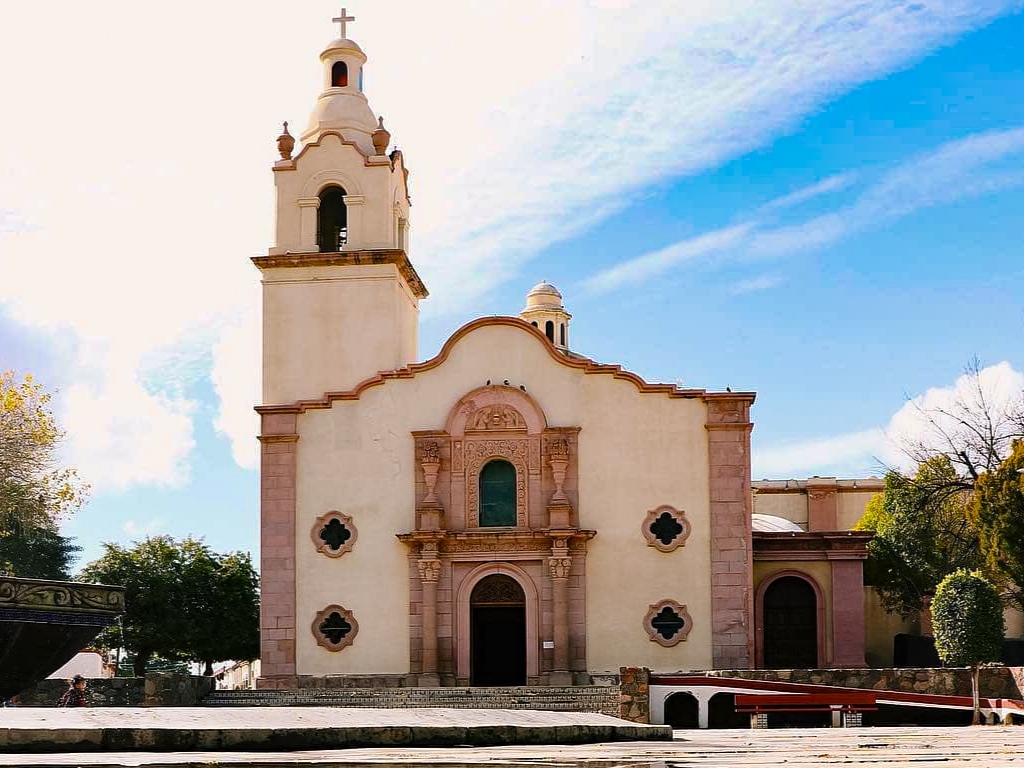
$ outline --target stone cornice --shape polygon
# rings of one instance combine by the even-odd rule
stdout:
[[[820,485],[816,486],[812,480],[789,480],[785,481],[765,480],[752,482],[752,490],[758,494],[804,493],[810,490],[819,491],[825,489]],[[883,491],[885,487],[884,479],[876,478],[863,478],[859,479],[837,479],[831,489],[839,493],[861,493],[870,492],[875,493]]]
[[[570,550],[583,549],[586,541],[596,536],[596,531],[581,529],[561,529],[539,530],[476,528],[456,531],[415,531],[395,536],[408,546],[412,552],[419,552],[424,544],[435,546],[441,554],[456,557],[462,553],[533,553],[549,555],[555,540],[568,540]]]
[[[252,257],[252,261],[260,270],[289,268],[394,264],[409,286],[414,295],[419,299],[426,298],[429,294],[424,284],[412,265],[405,251],[398,249],[368,249],[325,253],[315,252],[276,254]]]
[[[296,434],[262,434],[257,436],[257,439],[262,443],[280,443],[297,442],[300,436]]]
[[[867,559],[867,543],[873,538],[874,533],[859,531],[814,532],[755,532],[751,535],[755,561],[815,560]]]
[[[698,399],[720,403],[727,401],[748,405],[752,404],[756,396],[755,392],[708,392],[702,389],[683,389],[672,384],[650,383],[638,375],[617,365],[601,364],[583,356],[559,352],[540,330],[517,317],[494,316],[479,318],[464,325],[450,337],[436,356],[422,363],[415,363],[399,369],[381,372],[346,391],[327,392],[322,398],[315,400],[304,400],[289,404],[256,406],[257,413],[266,414],[301,413],[307,410],[327,408],[336,400],[358,400],[364,391],[392,379],[413,378],[418,374],[440,366],[448,358],[456,344],[467,335],[483,327],[502,326],[517,328],[533,336],[543,345],[552,359],[564,366],[582,371],[587,374],[610,375],[615,379],[629,381],[642,394],[662,394],[671,398]],[[289,259],[296,255],[254,257],[253,261],[272,259]],[[307,254],[311,256],[346,256],[344,252],[340,254]],[[745,425],[750,423],[743,419]]]
[[[104,585],[30,579],[0,576],[0,621],[3,609],[38,609],[50,612],[64,612],[80,614],[100,614],[113,617],[124,612],[124,588]]]

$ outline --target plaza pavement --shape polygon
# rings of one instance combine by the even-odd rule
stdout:
[[[86,752],[94,750],[201,751],[422,746],[562,744],[672,739],[672,730],[669,726],[642,725],[595,713],[489,709],[407,708],[270,707],[41,708],[0,708],[0,752]]]
[[[580,744],[522,744],[486,747],[377,747],[373,748],[236,751],[122,752],[72,752],[41,754],[0,754],[0,766],[108,768],[180,768],[196,766],[275,768],[293,766],[357,768],[391,765],[409,768],[472,766],[523,766],[563,768],[579,765],[588,768],[692,768],[806,768],[822,766],[864,766],[872,768],[961,768],[1024,768],[1024,726],[985,726],[933,728],[910,727],[884,728],[675,731],[674,740]],[[549,726],[568,713],[497,710],[406,710],[406,714],[423,714],[422,725],[460,724],[464,726],[485,722],[476,715],[491,714],[490,723],[520,722]],[[114,715],[125,710],[21,710],[18,715],[74,714],[86,718],[100,711]],[[184,710],[157,709],[143,710],[170,729]],[[209,726],[223,725],[222,710],[187,710],[206,719]],[[275,720],[264,709],[249,716],[264,718],[260,725],[270,728]],[[297,713],[319,722],[323,716],[305,708]],[[0,713],[3,726],[9,725],[11,709]],[[47,727],[70,725],[47,717]]]

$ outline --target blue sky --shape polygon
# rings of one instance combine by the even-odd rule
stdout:
[[[366,91],[412,167],[412,257],[432,294],[422,306],[420,358],[431,357],[454,329],[480,314],[517,314],[529,287],[543,278],[559,286],[573,314],[573,348],[602,362],[617,362],[651,380],[755,391],[754,477],[862,476],[895,459],[886,435],[914,429],[907,400],[935,402],[954,394],[964,366],[976,355],[994,392],[1019,393],[1024,381],[1024,254],[1019,233],[1024,197],[1024,21],[1019,2],[738,2],[729,6],[612,0],[478,4],[352,3],[350,34],[368,54]],[[77,4],[5,10],[0,30],[0,69],[22,73],[0,84],[0,367],[31,372],[60,393],[55,404],[69,433],[65,455],[93,485],[92,499],[65,527],[94,558],[102,541],[128,542],[150,533],[203,536],[215,548],[257,551],[257,476],[253,466],[257,380],[258,274],[247,260],[270,245],[273,142],[283,118],[302,127],[320,86],[319,50],[332,37],[335,6],[316,0],[281,20],[279,8],[254,2],[152,9],[119,0],[87,12]],[[206,22],[198,30],[188,15],[202,8]],[[65,57],[75,59],[73,88]]]

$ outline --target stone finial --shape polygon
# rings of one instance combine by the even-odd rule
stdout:
[[[391,135],[383,125],[383,116],[378,118],[378,128],[372,133],[372,141],[377,155],[384,155],[391,138]]]
[[[291,160],[295,143],[295,139],[288,133],[288,121],[283,122],[283,132],[277,139],[277,145],[280,155],[283,160]]]

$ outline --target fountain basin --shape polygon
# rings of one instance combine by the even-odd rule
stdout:
[[[115,622],[124,611],[124,587],[0,576],[0,699],[6,699],[39,682],[58,669],[92,641],[103,628]]]

